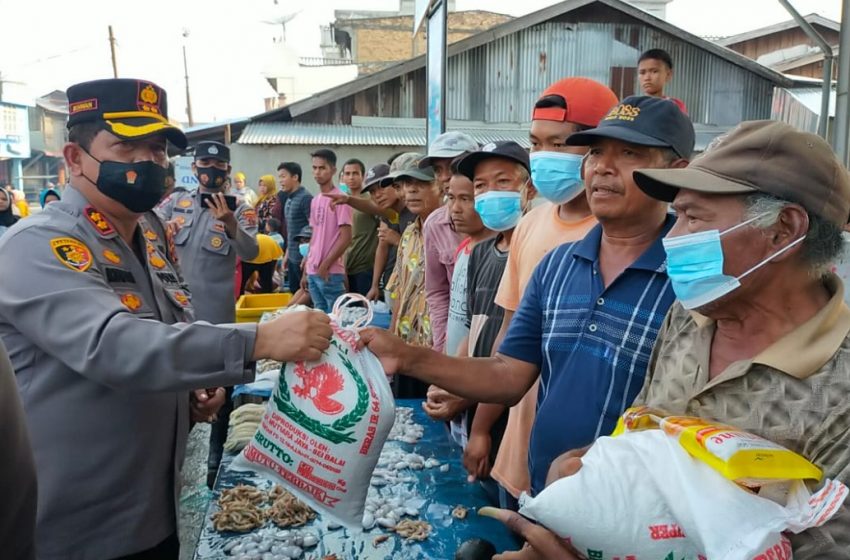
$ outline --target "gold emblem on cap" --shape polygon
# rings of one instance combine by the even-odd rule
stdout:
[[[151,104],[156,104],[158,101],[158,95],[156,91],[152,85],[148,84],[140,93],[140,98],[143,102]]]

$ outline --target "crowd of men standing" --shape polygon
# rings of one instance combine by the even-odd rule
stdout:
[[[362,341],[379,357],[399,398],[424,398],[424,408],[456,441],[469,476],[502,508],[498,516],[525,539],[521,550],[501,557],[571,559],[582,556],[554,535],[516,515],[517,499],[581,468],[580,456],[634,403],[729,423],[781,444],[815,462],[830,477],[850,483],[850,351],[850,317],[841,282],[829,269],[842,249],[842,231],[850,216],[850,177],[824,140],[777,122],[744,122],[692,161],[696,134],[683,102],[664,97],[663,84],[673,74],[669,54],[653,49],[640,58],[640,82],[645,94],[620,100],[606,85],[576,76],[554,82],[534,100],[528,150],[511,141],[480,144],[462,131],[445,132],[423,153],[400,153],[386,162],[339,161],[331,149],[316,150],[308,163],[317,187],[313,195],[303,186],[305,162],[284,161],[252,191],[244,174],[233,174],[227,145],[203,141],[193,150],[199,189],[164,195],[167,141],[185,149],[186,137],[167,120],[166,94],[157,85],[137,80],[103,80],[70,87],[69,143],[63,152],[72,177],[61,201],[11,227],[0,242],[0,268],[0,336],[16,374],[18,392],[1,393],[8,460],[2,460],[0,483],[19,514],[0,513],[0,540],[32,530],[36,473],[38,506],[35,542],[43,559],[176,558],[175,484],[191,423],[215,420],[208,468],[213,478],[226,431],[227,387],[253,379],[254,361],[316,359],[330,342],[329,310],[347,290],[390,303],[391,328],[362,330]],[[318,311],[292,312],[264,324],[233,324],[236,293],[287,289]],[[850,523],[846,506],[835,520],[790,538],[797,558],[850,558]],[[33,557],[33,541],[16,540],[17,557]]]

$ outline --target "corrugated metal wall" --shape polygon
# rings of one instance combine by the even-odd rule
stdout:
[[[587,76],[614,87],[616,82],[613,76],[616,72],[631,79],[622,87],[623,93],[640,93],[636,79],[637,60],[641,52],[650,48],[663,48],[674,57],[674,79],[666,91],[668,95],[682,99],[696,122],[720,125],[734,125],[742,120],[769,117],[773,84],[767,80],[687,43],[640,25],[548,22],[519,32],[449,59],[447,114],[448,119],[484,120],[490,122],[526,122],[529,118],[534,101],[548,84],[567,76]],[[476,76],[475,68],[486,68],[485,76]],[[483,116],[476,106],[482,99],[484,103]]]
[[[640,93],[637,81],[637,59],[642,52],[653,47],[669,51],[674,61],[674,79],[664,93],[684,100],[694,122],[724,126],[734,125],[743,120],[770,118],[774,83],[684,41],[627,18],[627,22],[617,23],[550,21],[520,31],[449,58],[447,72],[447,119],[495,122],[528,122],[535,99],[550,83],[567,76],[585,76],[607,84],[619,94]],[[350,123],[346,115],[345,99],[355,98],[353,115],[419,118],[425,117],[425,69],[419,69],[335,103],[334,120],[321,122]],[[602,12],[592,14],[598,19],[604,19]],[[303,120],[314,120],[307,114]]]

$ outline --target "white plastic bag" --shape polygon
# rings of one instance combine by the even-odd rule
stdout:
[[[232,463],[235,470],[252,470],[268,475],[318,511],[345,525],[360,526],[370,479],[395,417],[394,399],[381,364],[368,349],[357,350],[356,326],[342,327],[335,320],[340,306],[349,300],[340,299],[331,317],[334,334],[330,347],[318,362],[285,363],[259,428],[249,444]]]
[[[780,533],[786,530],[798,533],[808,528],[821,525],[837,513],[849,490],[843,484],[827,480],[822,490],[811,497],[802,482],[794,482],[787,505],[783,506],[743,489],[705,464],[690,457],[674,438],[658,429],[599,438],[582,459],[582,467],[576,474],[556,481],[534,498],[522,496],[520,513],[537,521],[571,543],[579,552],[595,560],[659,560],[670,558],[677,560],[746,560],[758,558],[791,558],[790,544]]]

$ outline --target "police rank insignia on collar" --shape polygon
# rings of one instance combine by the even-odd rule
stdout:
[[[158,240],[158,236],[154,231],[150,230],[146,230],[144,234],[145,238],[151,241],[156,241]]]
[[[91,206],[87,206],[84,210],[84,214],[88,220],[102,236],[110,235],[115,233],[115,231],[111,225],[106,219],[101,212]]]
[[[91,252],[87,246],[74,238],[66,237],[55,238],[50,241],[51,248],[54,254],[62,264],[71,269],[80,272],[86,272],[91,266],[93,261]]]

